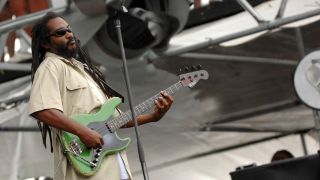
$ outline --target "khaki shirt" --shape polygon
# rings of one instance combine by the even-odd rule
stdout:
[[[43,61],[37,70],[34,77],[29,104],[29,114],[46,109],[56,109],[62,111],[66,116],[70,117],[77,114],[91,113],[96,111],[101,105],[101,103],[89,85],[87,81],[83,64],[75,59],[67,60],[53,53],[47,52]],[[88,178],[78,175],[66,159],[61,150],[61,146],[57,135],[61,135],[61,130],[51,127],[53,144],[54,158],[54,179],[59,180],[83,180],[81,179],[90,180],[120,180],[120,169],[115,155],[112,155],[105,157],[101,166],[97,173]],[[120,154],[124,162],[127,171],[130,177],[132,177],[129,168],[125,151],[120,153]],[[97,84],[90,78],[91,82],[92,80],[97,87]],[[108,100],[106,96],[104,100]]]

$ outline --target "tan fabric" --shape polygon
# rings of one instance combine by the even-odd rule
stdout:
[[[66,116],[70,117],[77,114],[90,113],[95,112],[101,105],[101,103],[91,89],[85,77],[85,71],[82,63],[74,59],[69,61],[52,53],[47,52],[44,60],[38,68],[34,78],[29,104],[29,113],[31,114],[41,110],[54,108],[63,112]],[[57,135],[61,133],[61,131],[55,128],[51,128],[53,134],[54,166],[54,180],[80,180],[84,179],[89,180],[120,180],[120,175],[119,166],[115,155],[112,155],[105,158],[99,171],[94,176],[87,178],[78,175],[72,167],[67,161],[60,148],[61,148]],[[127,171],[132,178],[129,168],[127,158],[125,152],[121,152],[121,156],[124,161]]]

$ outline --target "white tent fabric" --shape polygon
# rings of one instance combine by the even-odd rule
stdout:
[[[229,35],[258,26],[257,22],[246,10],[244,12],[219,20],[201,25],[188,29],[173,37],[170,42],[170,46],[174,49],[175,48],[183,47],[207,41],[209,39],[214,39],[222,37]],[[318,1],[314,0],[289,0],[285,9],[283,17],[288,17],[296,15],[313,10],[319,9]],[[260,14],[265,20],[269,21],[274,20],[278,12],[282,0],[271,0],[255,7],[256,12]],[[259,33],[254,34],[240,38],[223,43],[220,45],[227,46],[232,46],[240,44],[250,40],[259,36],[267,32],[268,31],[264,31]],[[286,25],[285,27],[299,26],[313,22],[320,19],[320,16],[317,16],[310,18]]]

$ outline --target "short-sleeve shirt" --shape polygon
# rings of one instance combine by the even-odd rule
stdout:
[[[47,52],[45,58],[36,71],[33,82],[29,105],[29,114],[46,109],[56,109],[64,113],[67,117],[71,117],[77,114],[87,114],[96,112],[102,103],[95,94],[88,82],[87,76],[96,86],[98,86],[86,72],[82,63],[74,59],[68,60],[53,53]],[[82,176],[76,173],[62,152],[60,142],[58,138],[61,134],[61,130],[51,127],[53,143],[52,142],[54,154],[54,179],[59,180],[120,180],[120,170],[116,156],[117,155],[110,155],[104,158],[100,168],[94,175],[88,178]],[[120,154],[130,178],[132,178],[127,159],[126,154],[123,150]],[[107,100],[106,96],[103,97]]]

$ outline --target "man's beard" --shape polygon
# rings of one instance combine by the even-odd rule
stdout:
[[[57,44],[56,49],[58,53],[58,54],[66,58],[76,58],[76,56],[78,52],[78,47],[72,48],[70,46],[72,40],[71,40],[65,45],[58,45]]]

